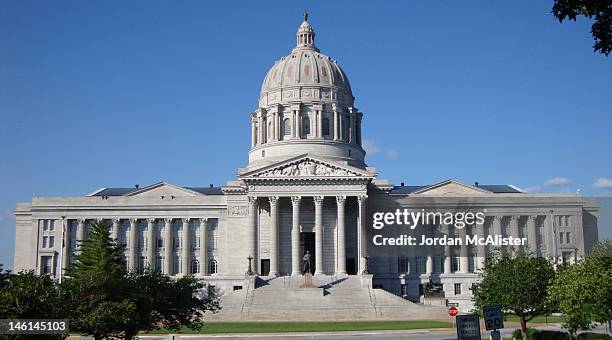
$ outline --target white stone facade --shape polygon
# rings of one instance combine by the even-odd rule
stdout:
[[[150,267],[171,275],[192,273],[206,280],[220,294],[242,286],[251,256],[253,272],[263,276],[295,276],[303,272],[303,253],[310,249],[315,274],[343,276],[360,274],[365,268],[368,252],[364,229],[370,227],[373,212],[400,208],[433,208],[450,210],[468,207],[488,211],[483,229],[467,228],[468,233],[500,234],[527,237],[530,249],[538,255],[572,260],[583,255],[597,239],[597,206],[577,194],[528,194],[508,185],[467,185],[451,180],[427,186],[395,186],[376,178],[376,170],[364,164],[365,152],[361,146],[361,123],[363,115],[353,106],[354,100],[348,79],[337,63],[319,52],[314,43],[314,31],[306,20],[297,31],[297,47],[274,65],[265,78],[259,98],[259,107],[250,117],[252,125],[252,144],[247,167],[239,170],[237,179],[222,187],[186,188],[162,182],[141,188],[104,188],[84,197],[34,197],[30,203],[18,203],[16,211],[15,271],[30,270],[60,277],[77,250],[77,241],[86,238],[91,222],[101,219],[108,220],[112,235],[123,248],[127,267],[134,270]],[[447,299],[466,311],[472,307],[470,287],[478,279],[475,273],[491,250],[485,246],[474,249],[458,248],[454,257],[371,257],[366,265],[373,276],[373,285],[416,302],[423,302],[422,285],[432,279],[443,284]]]

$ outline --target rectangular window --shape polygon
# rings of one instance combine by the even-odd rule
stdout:
[[[454,286],[454,294],[457,295],[461,295],[461,284],[459,283],[455,283]]]
[[[459,259],[457,256],[452,256],[451,259],[451,272],[455,272],[459,271],[460,268]]]
[[[137,271],[142,273],[146,265],[145,264],[145,257],[141,256],[138,260],[138,266]]]
[[[53,270],[52,265],[52,257],[50,256],[42,256],[41,258],[42,270],[42,274],[52,274]]]
[[[163,239],[161,238],[157,238],[157,246],[158,248],[162,248],[163,246]]]
[[[564,233],[566,234],[566,243],[569,243],[567,244],[571,243],[571,233],[569,232]]]
[[[559,243],[562,244],[564,243],[564,232],[559,232]]]
[[[420,256],[416,257],[416,274],[422,274],[426,273],[426,264],[427,258],[423,256]]]
[[[161,272],[163,268],[163,260],[161,256],[157,256],[156,258],[156,262],[155,267],[156,270]]]
[[[47,236],[43,236],[42,239],[42,248],[47,248],[48,241],[48,237]]]
[[[174,256],[173,271],[174,276],[180,272],[180,259],[178,255],[176,255]]]
[[[54,246],[54,236],[49,236],[48,245],[49,248],[53,248]]]
[[[410,268],[409,264],[409,260],[408,257],[404,256],[400,256],[399,258],[398,256],[398,273],[409,273]]]
[[[49,223],[49,231],[54,231],[55,227],[55,220],[50,220]]]
[[[473,256],[469,256],[468,259],[468,272],[470,273],[474,273],[475,269],[475,257]]]

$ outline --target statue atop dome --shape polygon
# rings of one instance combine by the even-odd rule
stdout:
[[[307,11],[305,9],[304,14],[304,21],[308,21],[308,15],[309,15]]]

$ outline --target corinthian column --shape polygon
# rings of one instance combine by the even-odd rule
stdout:
[[[252,196],[248,196],[249,204],[249,223],[246,234],[247,238],[247,248],[248,256],[253,256],[253,264],[252,268],[255,273],[258,273],[258,264],[257,241],[257,197]]]
[[[322,207],[324,196],[314,196],[315,210],[315,257],[316,261],[315,266],[315,275],[319,274],[323,274],[323,237],[322,214]]]
[[[134,218],[129,219],[130,225],[130,241],[129,254],[128,269],[134,271],[138,269],[137,253],[138,245],[138,224],[137,226],[138,219]]]
[[[291,196],[292,208],[292,220],[291,239],[292,267],[292,271],[291,275],[300,275],[300,255],[299,251],[300,233],[300,227],[299,223],[300,215],[300,204],[301,196]]]
[[[165,218],[164,221],[164,266],[163,270],[165,275],[173,275],[173,269],[172,271],[173,261],[173,245],[172,222],[172,218]]]
[[[278,196],[270,196],[269,198],[271,218],[271,224],[270,247],[270,270],[269,275],[274,277],[279,275],[278,268],[278,239],[279,235],[278,216]]]
[[[357,196],[358,204],[358,243],[359,271],[360,273],[367,274],[368,269],[366,262],[366,257],[368,256],[367,247],[366,234],[365,230],[366,206],[366,202],[367,196]]]
[[[502,216],[494,216],[492,224],[492,229],[494,237],[497,235],[502,235],[502,229],[501,224],[502,220]],[[494,249],[498,249],[501,247],[497,246],[493,246]]]
[[[70,234],[71,236],[70,227],[70,220],[66,219],[64,220],[65,226],[62,226],[63,230],[63,246],[62,265],[62,269],[60,270],[64,270],[68,268],[70,263],[70,257],[71,253],[70,244]]]
[[[85,237],[85,219],[78,219],[77,230],[76,241],[77,239],[76,245],[77,251],[81,252],[80,251],[82,241],[84,241]]]
[[[535,223],[536,217],[535,215],[529,215],[527,221],[527,225],[528,233],[527,238],[530,252],[531,252],[533,256],[537,256],[538,255],[537,248],[537,238],[536,227]]]
[[[464,226],[463,228],[459,230],[459,236],[462,240],[462,243],[460,247],[460,260],[459,273],[468,273],[469,259],[468,247],[465,243],[467,232],[466,228],[468,226]]]
[[[479,269],[483,269],[484,267],[485,260],[486,256],[486,246],[484,245],[479,245],[481,244],[477,245],[477,252],[476,267]],[[483,225],[474,225],[474,228],[476,228],[476,234],[479,239],[481,239],[485,237],[485,223],[481,224]]]
[[[517,237],[519,237],[519,216],[515,215],[512,215],[510,219],[509,225],[508,236]],[[518,249],[518,246],[511,246],[511,249],[515,249],[514,250]]]
[[[147,251],[147,264],[150,269],[155,270],[155,256],[156,252],[155,235],[155,230],[156,226],[155,225],[156,219],[150,217],[147,221],[147,242],[148,246]]]
[[[119,244],[120,232],[120,224],[121,220],[117,218],[113,218],[112,221],[112,227],[111,238],[117,242],[117,244]]]
[[[339,138],[339,128],[340,128],[338,111],[337,111],[335,107],[333,109],[333,123],[334,121],[333,127],[334,131],[333,132],[333,140],[338,140]]]
[[[345,204],[346,196],[336,196],[337,205],[338,237],[338,247],[336,263],[338,268],[337,273],[341,275],[346,274],[346,247],[345,240],[346,236],[345,227]]]
[[[200,271],[200,275],[204,276],[208,273],[207,264],[207,250],[208,252],[207,245],[208,236],[207,219],[205,218],[199,218],[200,226],[200,248],[199,253]]]
[[[182,248],[181,255],[182,259],[181,268],[181,272],[184,276],[189,273],[190,264],[191,260],[190,251],[191,246],[190,241],[190,218],[183,218],[182,221]]]

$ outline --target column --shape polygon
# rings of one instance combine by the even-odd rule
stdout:
[[[502,220],[502,216],[494,216],[493,218],[492,227],[493,235],[502,235],[502,229],[501,224]],[[500,247],[498,246],[494,246],[491,248],[495,249],[499,249]]]
[[[77,229],[76,240],[77,240],[76,245],[76,250],[80,250],[81,242],[85,240],[85,219],[78,219]]]
[[[278,111],[274,111],[276,112],[273,112],[273,120],[274,135],[273,139],[276,141],[280,140],[280,132],[279,115]]]
[[[426,274],[430,277],[433,272],[433,257],[432,255],[428,255],[426,259]]]
[[[519,224],[518,226],[520,216],[514,215],[513,214],[510,218],[508,230],[508,236],[517,237],[519,237]],[[511,246],[510,249],[514,249],[515,250],[519,248],[516,246]]]
[[[452,250],[450,246],[446,245],[444,248],[445,257],[444,258],[444,266],[443,270],[444,274],[450,274],[452,273],[451,268],[451,258],[453,254],[451,251]],[[452,226],[447,224],[442,224],[444,225],[444,229],[448,237],[453,237],[449,234],[451,234],[451,230]]]
[[[207,275],[208,271],[207,248],[208,235],[207,218],[199,218],[200,228],[200,241],[199,258],[198,258],[200,265],[200,275],[202,276]]]
[[[356,115],[354,114],[352,114],[350,118],[350,143],[355,144],[356,144]]]
[[[292,260],[292,271],[291,275],[298,275],[301,273],[300,264],[299,241],[300,243],[300,227],[299,223],[300,215],[300,204],[301,196],[291,196],[292,208],[292,221],[291,238]]]
[[[358,226],[357,224],[358,247],[359,273],[365,273],[366,267],[366,256],[368,256],[367,249],[366,234],[365,230],[366,226],[365,217],[366,219],[366,203],[367,195],[357,196],[358,206]]]
[[[317,136],[318,138],[322,138],[323,136],[322,131],[322,127],[323,117],[322,110],[318,110],[316,111],[317,117]]]
[[[112,221],[112,225],[111,238],[117,242],[117,244],[119,243],[120,235],[120,224],[121,220],[117,218],[113,218]]]
[[[297,112],[296,110],[292,110],[292,130],[291,137],[293,138],[297,138],[298,134],[297,128],[298,130],[297,119]]]
[[[278,216],[278,196],[271,196],[268,197],[270,205],[271,223],[270,248],[270,271],[269,276],[275,277],[279,275],[278,268],[278,239],[279,235]]]
[[[340,127],[339,121],[339,117],[338,112],[334,106],[333,113],[333,123],[334,121],[333,127],[334,131],[333,132],[333,140],[337,141],[339,138],[339,125]]]
[[[256,119],[255,117],[251,117],[251,124],[252,142],[252,147],[256,146],[257,144],[257,138]]]
[[[346,240],[345,217],[345,204],[346,196],[336,196],[337,206],[337,215],[338,247],[336,263],[337,263],[337,274],[342,275],[347,274],[346,269],[346,245],[345,238]]]
[[[247,248],[247,256],[253,257],[252,268],[255,273],[258,273],[258,265],[257,242],[257,197],[253,196],[248,196],[249,204],[249,225],[247,231]]]
[[[477,245],[477,249],[476,268],[479,269],[483,269],[486,257],[486,246],[484,245]],[[485,225],[484,223],[481,225],[475,225],[476,230],[476,234],[479,239],[485,237]],[[485,222],[486,224],[486,219]]]
[[[537,234],[535,222],[537,216],[533,215],[529,215],[527,221],[527,229],[528,233],[527,237],[529,249],[533,256],[537,256],[538,255],[537,246]]]
[[[469,260],[469,256],[468,247],[465,243],[467,232],[466,228],[468,226],[464,226],[463,228],[459,230],[459,236],[462,240],[463,242],[461,246],[460,247],[460,260],[459,273],[468,273]]]
[[[134,218],[129,219],[130,225],[130,242],[129,246],[128,269],[134,271],[140,268],[137,267],[138,263],[137,259],[138,239],[138,227],[137,225],[138,219]]]
[[[63,221],[65,224],[65,226],[62,226],[63,230],[63,248],[62,263],[62,267],[64,270],[69,267],[70,261],[71,250],[70,247],[70,224],[68,218]]]
[[[296,116],[296,120],[295,118],[296,124],[296,137],[301,139],[302,138],[301,127],[301,120],[300,111],[298,110],[295,111]]]
[[[156,219],[150,217],[147,221],[147,266],[152,270],[156,269],[155,266],[156,262],[155,259],[156,249],[155,234],[156,224],[155,226]]]
[[[185,275],[189,273],[190,271],[191,258],[190,253],[191,248],[190,239],[190,218],[182,218],[182,242],[181,255],[182,259],[181,266],[181,274]]]
[[[163,270],[164,274],[169,275],[173,275],[173,269],[172,271],[173,261],[173,243],[172,222],[172,218],[165,218],[164,221],[164,266]]]
[[[258,137],[259,143],[260,145],[264,143],[264,137],[266,126],[264,125],[264,121],[263,114],[260,112],[257,113],[258,117]]]
[[[323,274],[323,237],[322,214],[322,207],[324,196],[314,196],[315,210],[315,256],[316,260],[315,269],[315,275],[319,274]]]

